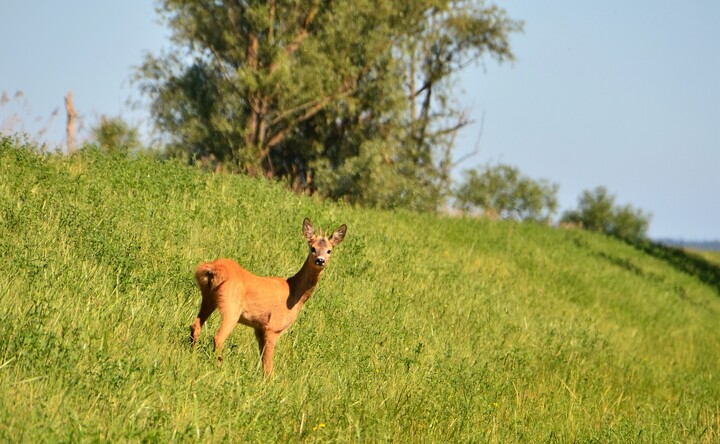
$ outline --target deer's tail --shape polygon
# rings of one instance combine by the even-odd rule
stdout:
[[[223,283],[227,278],[227,272],[224,266],[211,262],[209,263],[203,263],[198,266],[195,271],[195,278],[200,288],[203,293],[211,292]]]

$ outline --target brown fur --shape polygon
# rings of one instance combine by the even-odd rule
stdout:
[[[230,259],[219,259],[212,262],[200,264],[194,273],[202,294],[202,301],[198,315],[191,327],[192,344],[194,348],[206,319],[217,309],[221,312],[222,320],[221,325],[214,339],[214,345],[218,360],[218,364],[222,364],[222,350],[225,341],[238,322],[254,329],[260,351],[264,373],[267,377],[272,371],[272,361],[275,345],[279,336],[292,325],[301,309],[316,288],[319,278],[329,261],[331,250],[343,240],[346,230],[346,225],[341,225],[328,239],[321,234],[316,236],[312,225],[307,218],[303,222],[303,234],[309,244],[310,252],[298,273],[288,279],[277,277],[259,277],[242,268],[238,263]]]

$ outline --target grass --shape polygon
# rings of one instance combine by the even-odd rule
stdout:
[[[689,250],[688,253],[693,254],[699,256],[704,260],[712,265],[714,265],[718,268],[720,268],[720,251],[711,251],[693,250]]]
[[[37,155],[17,141],[3,139],[0,150],[0,440],[17,442],[98,441],[309,442],[328,441],[471,442],[600,441],[717,442],[720,438],[720,294],[715,286],[665,257],[598,234],[534,225],[358,209],[289,194],[278,184],[241,177],[207,174],[175,163],[115,158],[87,150],[70,157]],[[327,230],[347,222],[349,231],[315,293],[276,349],[274,379],[264,382],[252,330],[239,325],[226,344],[223,368],[216,367],[211,338],[220,323],[217,313],[208,321],[195,354],[189,348],[188,328],[197,313],[200,298],[191,273],[198,262],[230,256],[257,274],[289,276],[299,268],[306,254],[300,226],[305,215]]]

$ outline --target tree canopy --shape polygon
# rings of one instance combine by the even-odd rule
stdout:
[[[523,25],[509,18],[503,9],[477,1],[421,0],[359,0],[351,2],[280,0],[217,0],[213,1],[161,0],[159,10],[171,31],[173,49],[160,55],[149,55],[135,74],[142,90],[150,99],[155,124],[168,137],[171,152],[230,170],[285,180],[293,189],[375,206],[403,206],[418,209],[435,208],[447,194],[456,132],[470,122],[452,96],[456,74],[468,65],[489,56],[500,62],[514,59],[508,38]]]

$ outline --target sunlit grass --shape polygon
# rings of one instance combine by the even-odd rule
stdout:
[[[201,173],[181,165],[140,158],[130,161],[86,153],[67,158],[36,156],[5,141],[0,151],[0,397],[0,439],[4,441],[294,441],[499,441],[717,441],[720,437],[720,340],[720,297],[713,287],[627,244],[597,235],[542,226],[355,209],[288,194],[280,187],[262,180]],[[349,231],[315,293],[276,349],[274,379],[264,383],[253,332],[240,324],[227,341],[223,368],[215,366],[211,339],[220,322],[216,313],[206,325],[196,353],[189,348],[188,328],[197,313],[199,298],[191,273],[198,262],[228,256],[260,275],[290,275],[300,267],[306,253],[300,227],[305,215],[326,229],[347,222]]]
[[[711,251],[691,250],[690,253],[701,257],[707,261],[720,267],[720,252],[716,251]]]

